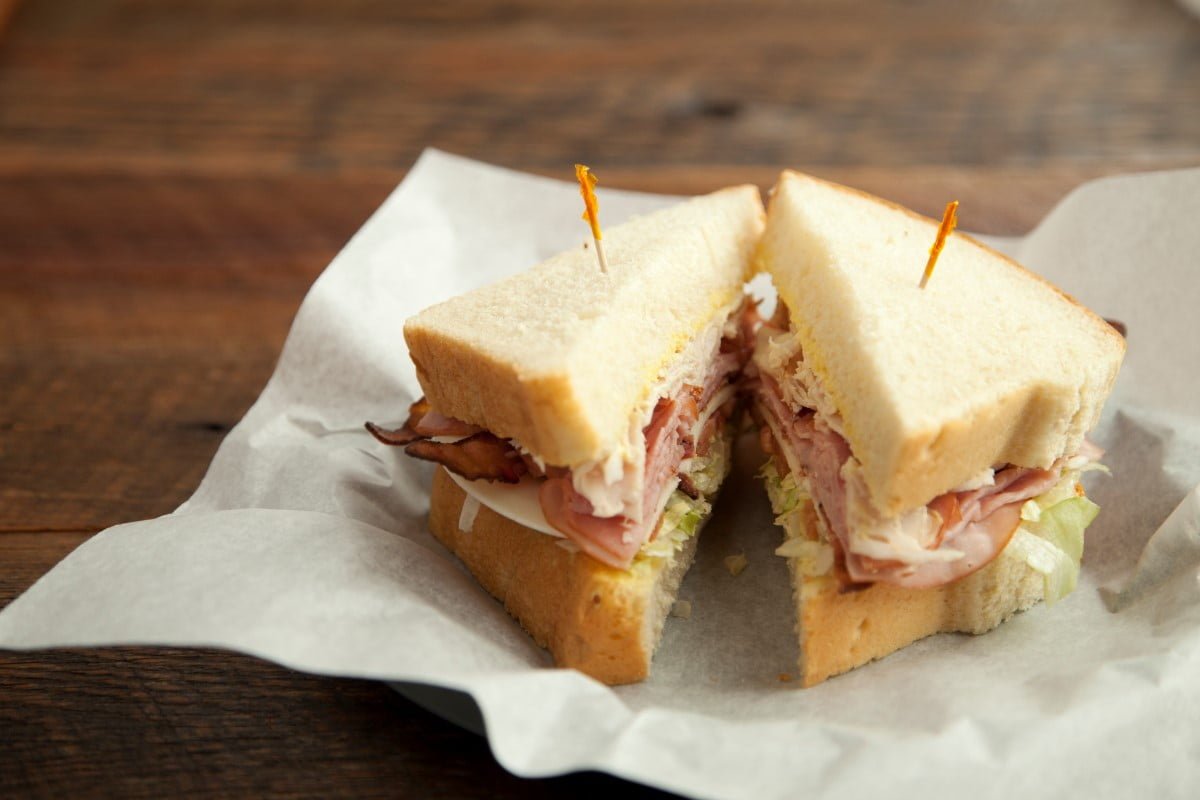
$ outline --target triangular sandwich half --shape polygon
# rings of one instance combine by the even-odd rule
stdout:
[[[608,270],[601,272],[593,248],[575,248],[515,276],[427,309],[406,322],[404,332],[425,398],[413,407],[405,427],[391,432],[369,425],[379,439],[441,464],[433,483],[430,523],[434,533],[562,666],[576,668],[606,683],[626,683],[646,678],[654,649],[718,487],[728,471],[737,381],[752,350],[755,309],[743,292],[765,216],[756,187],[742,186],[700,197],[604,231]]]
[[[788,536],[780,553],[789,556],[797,602],[803,684],[812,685],[940,631],[984,632],[1043,598],[1055,600],[1075,586],[1084,529],[1097,510],[1083,495],[1079,473],[1095,466],[1100,452],[1086,440],[1112,387],[1126,347],[1116,329],[1044,280],[963,234],[951,234],[925,289],[918,287],[938,223],[866,194],[794,172],[784,172],[774,190],[758,258],[779,292],[779,311],[760,332],[751,370],[757,377],[754,406],[771,459],[764,471],[776,513]]]

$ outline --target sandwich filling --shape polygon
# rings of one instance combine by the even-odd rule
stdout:
[[[760,329],[750,371],[754,414],[759,421],[764,450],[775,457],[776,480],[811,498],[816,514],[817,541],[806,552],[813,562],[836,574],[844,585],[861,585],[882,581],[909,588],[929,588],[951,583],[983,567],[1004,550],[1016,532],[1028,503],[1067,483],[1074,493],[1081,471],[1104,468],[1097,463],[1103,452],[1085,440],[1077,454],[1060,458],[1046,469],[997,464],[920,507],[894,517],[883,517],[872,504],[861,464],[850,449],[835,405],[812,369],[805,362],[799,342],[782,312]]]
[[[466,479],[516,483],[523,480],[539,481],[539,502],[547,522],[592,558],[624,570],[659,532],[664,518],[684,505],[683,498],[702,502],[715,492],[728,469],[728,443],[725,429],[736,411],[738,382],[753,350],[759,320],[756,303],[744,298],[680,351],[678,358],[665,369],[649,398],[632,416],[628,440],[622,448],[592,462],[575,465],[549,465],[511,438],[504,438],[469,423],[441,415],[423,398],[414,403],[405,426],[391,431],[368,422],[367,429],[384,444],[403,446],[408,455],[437,462]]]

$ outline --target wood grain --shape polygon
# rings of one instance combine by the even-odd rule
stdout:
[[[127,648],[30,654],[0,653],[0,797],[292,797],[296,798],[445,796],[548,799],[586,792],[625,797],[664,797],[668,795],[599,774],[585,774],[538,781],[520,780],[505,772],[491,757],[485,739],[467,733],[413,705],[382,683],[302,676],[247,657],[216,651]]]
[[[0,531],[38,528],[93,531],[123,521],[169,512],[194,489],[221,438],[243,414],[269,376],[294,312],[312,280],[391,187],[384,185],[310,179],[298,184],[277,180],[148,180],[56,176],[0,179],[0,342],[0,382],[7,388],[0,397]]]
[[[426,145],[522,167],[560,168],[580,159],[599,169],[652,164],[1003,165],[1104,162],[1133,156],[1146,162],[1200,158],[1200,45],[1196,23],[1177,3],[1077,0],[1050,3],[874,2],[849,6],[825,1],[617,0],[602,3],[466,0],[451,3],[325,2],[190,2],[63,0],[24,6],[0,51],[0,168],[223,172],[402,171]]]
[[[19,4],[20,0],[0,0],[0,35],[3,35],[16,11]]]

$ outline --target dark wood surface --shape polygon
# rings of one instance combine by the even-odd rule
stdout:
[[[306,288],[427,145],[562,177],[574,160],[589,160],[606,185],[685,193],[745,180],[767,186],[782,165],[806,168],[936,213],[951,196],[962,200],[962,227],[992,233],[1022,233],[1071,187],[1089,177],[1133,169],[1200,163],[1200,25],[1170,2],[958,3],[628,3],[504,3],[62,2],[17,4],[0,0],[0,608],[90,535],[112,524],[169,512],[193,491],[221,439],[262,389]],[[530,781],[509,776],[491,758],[484,741],[429,714],[380,684],[302,675],[249,658],[215,651],[121,648],[0,655],[0,797],[29,795],[554,796],[577,792],[654,794],[599,774]]]
[[[1041,163],[1191,157],[1200,142],[1198,23],[1172,0],[1063,0],[1059,2],[962,3],[951,0],[892,2],[664,0],[557,3],[546,0],[465,0],[431,3],[265,1],[63,0],[28,4],[15,19],[0,58],[0,163],[24,168],[229,171],[402,170],[429,144],[504,163],[555,169],[582,159],[596,167],[657,164],[1024,165]]]

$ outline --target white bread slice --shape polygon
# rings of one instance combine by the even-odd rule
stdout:
[[[431,493],[430,526],[434,535],[466,565],[482,586],[498,599],[540,646],[548,649],[559,667],[576,669],[608,685],[637,682],[648,677],[652,657],[683,577],[694,559],[699,530],[670,558],[648,558],[628,570],[618,570],[560,546],[562,540],[523,526],[481,505],[468,533],[458,528],[466,493],[439,466],[435,473]]]
[[[603,238],[609,273],[601,274],[591,247],[567,251],[527,271],[430,308],[405,322],[404,333],[424,394],[439,412],[483,427],[504,438],[512,438],[548,464],[572,467],[619,452],[628,439],[635,411],[654,399],[647,396],[674,356],[742,293],[763,223],[762,205],[757,188],[743,185],[700,197],[606,230]]]
[[[796,605],[796,628],[800,644],[799,678],[802,685],[808,687],[894,652],[927,636],[947,632],[981,634],[991,630],[1019,611],[1026,610],[1043,599],[1044,577],[1007,548],[985,567],[953,583],[932,589],[908,589],[881,582],[862,589],[843,590],[832,574],[813,578],[802,574],[799,558],[788,558]],[[810,540],[818,539],[815,511],[811,502],[805,499],[796,513],[801,521],[801,535]],[[776,468],[786,471],[786,466],[775,461]]]
[[[1073,453],[1096,421],[1113,384],[1125,350],[1124,339],[1103,320],[1041,278],[967,236],[955,232],[949,238],[926,290],[917,287],[938,227],[934,221],[864,193],[794,172],[783,172],[774,190],[759,256],[787,306],[807,360],[839,409],[851,450],[861,462],[873,504],[885,517],[918,507],[995,464],[1047,467],[1060,455]]]

